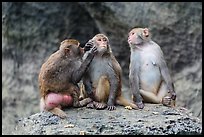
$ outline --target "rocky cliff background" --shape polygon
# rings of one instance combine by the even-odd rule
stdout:
[[[26,117],[39,111],[39,102],[38,77],[39,69],[48,56],[58,49],[60,42],[66,38],[74,38],[79,40],[82,46],[92,37],[98,33],[104,33],[109,37],[113,52],[123,69],[123,90],[128,92],[128,73],[130,52],[127,41],[127,35],[130,29],[136,26],[141,27],[148,27],[152,34],[152,39],[160,45],[164,53],[166,61],[172,76],[177,94],[177,106],[181,106],[189,109],[195,117],[202,117],[202,2],[164,2],[141,2],[137,3],[127,2],[78,2],[74,3],[66,2],[59,3],[45,2],[2,2],[2,134],[9,134],[16,124],[19,118]]]

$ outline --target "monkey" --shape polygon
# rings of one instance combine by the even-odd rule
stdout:
[[[171,77],[162,51],[159,45],[151,39],[150,33],[148,28],[134,28],[129,32],[128,37],[128,41],[127,39],[131,52],[130,58],[129,73],[129,79],[130,89],[132,93],[133,99],[136,105],[137,103],[138,108],[142,109],[144,108],[144,104],[143,102],[159,104],[163,104],[163,105],[171,107],[175,106],[176,94],[175,90],[174,89],[174,85]]]
[[[104,109],[106,108],[111,111],[116,109],[116,108],[115,104],[127,106],[129,106],[137,110],[137,106],[133,103],[130,102],[123,97],[122,94],[121,87],[122,89],[122,82],[121,80],[122,70],[120,65],[113,54],[110,46],[108,37],[105,35],[100,33],[98,34],[97,34],[85,44],[85,50],[95,46],[96,48],[97,46],[97,52],[94,57],[86,73],[83,78],[83,83],[85,91],[85,94],[89,97],[93,99],[93,101],[88,104],[87,107],[89,108],[100,109]],[[86,55],[86,51],[84,56],[85,57]]]
[[[83,100],[79,101],[79,97],[80,91],[78,84],[84,74],[89,66],[91,61],[93,60],[94,55],[97,51],[97,47],[94,47],[87,52],[86,58],[82,61],[82,57],[84,53],[83,49],[79,46],[80,44],[78,40],[72,39],[66,39],[61,42],[58,50],[51,55],[42,65],[39,74],[38,78],[40,94],[40,111],[48,111],[62,118],[68,117],[62,109],[69,106],[78,107],[84,106],[93,100],[91,98],[87,98]]]

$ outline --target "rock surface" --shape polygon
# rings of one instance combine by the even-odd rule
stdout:
[[[37,113],[28,117],[20,119],[15,131],[12,134],[34,135],[58,135],[56,134],[65,135],[77,135],[81,134],[90,135],[149,135],[192,135],[201,134],[202,128],[201,121],[197,118],[192,116],[186,109],[180,108],[170,108],[160,105],[147,104],[143,110],[129,110],[119,105],[115,111],[88,109],[84,107],[82,108],[71,108],[64,111],[68,114],[68,118],[62,119],[54,115],[49,112],[45,112]]]
[[[160,45],[164,53],[168,65],[174,81],[177,94],[177,105],[187,108],[196,116],[201,119],[202,115],[202,28],[202,2],[122,2],[62,2],[58,3],[44,2],[2,2],[2,134],[10,134],[10,130],[14,128],[19,117],[26,117],[39,112],[39,93],[37,80],[39,71],[42,64],[52,53],[58,49],[60,42],[66,38],[74,38],[79,40],[82,46],[92,37],[97,33],[104,33],[109,37],[113,52],[122,67],[123,73],[123,87],[128,90],[129,59],[130,53],[127,41],[127,35],[129,30],[135,26],[148,27],[152,35],[152,39]]]

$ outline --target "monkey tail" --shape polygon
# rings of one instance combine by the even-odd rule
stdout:
[[[118,105],[122,105],[126,107],[127,106],[129,106],[133,108],[134,109],[139,109],[136,104],[130,102],[122,96],[119,96],[116,101],[116,102]]]

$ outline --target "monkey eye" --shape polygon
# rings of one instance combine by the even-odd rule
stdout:
[[[132,32],[131,35],[134,35],[136,33]]]
[[[107,41],[106,37],[105,39],[104,37],[103,41]]]
[[[101,39],[98,39],[98,41],[101,41]]]

